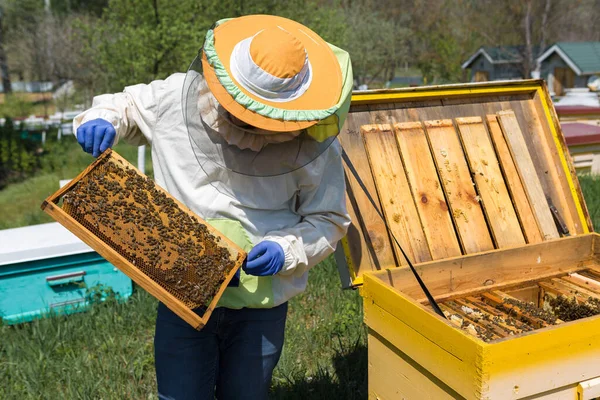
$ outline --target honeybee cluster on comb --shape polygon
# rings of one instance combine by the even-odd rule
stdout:
[[[537,301],[525,301],[512,296],[509,290],[495,290],[461,298],[457,298],[441,303],[440,306],[448,319],[452,324],[487,342],[493,340],[575,320],[600,315],[600,275],[590,270],[583,270],[578,272],[530,283],[526,290],[531,297],[536,297]]]
[[[229,273],[237,263],[226,246],[220,244],[221,239],[210,232],[205,225],[188,213],[182,210],[176,202],[156,187],[154,182],[128,166],[118,165],[111,159],[105,158],[63,195],[63,210],[69,214],[144,273],[190,308],[206,307],[216,294]]]

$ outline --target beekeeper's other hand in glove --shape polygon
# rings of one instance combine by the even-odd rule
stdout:
[[[116,135],[116,131],[111,123],[101,118],[98,118],[87,122],[79,126],[76,133],[78,142],[85,152],[97,157],[113,145]]]
[[[260,276],[276,275],[283,267],[285,260],[285,256],[282,246],[273,241],[265,240],[256,245],[248,254],[248,256],[243,268],[244,272],[249,275]]]

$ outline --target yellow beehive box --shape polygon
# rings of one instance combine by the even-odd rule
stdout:
[[[347,171],[348,207],[354,223],[340,246],[349,270],[348,285],[360,286],[364,301],[365,321],[369,329],[369,397],[383,399],[592,399],[600,394],[600,318],[593,315],[600,311],[600,269],[597,251],[600,237],[595,233],[550,99],[542,80],[453,85],[354,94],[351,112],[339,139],[353,165]],[[391,235],[398,240],[448,318],[435,315]],[[376,200],[376,210],[362,188]]]

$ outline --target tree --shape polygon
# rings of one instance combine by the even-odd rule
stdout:
[[[0,6],[0,72],[3,88],[4,93],[12,93],[12,88],[8,68],[5,50],[4,47],[5,38],[6,36],[3,23],[4,15],[3,9]]]
[[[284,2],[269,0],[244,1],[238,0],[183,0],[176,2],[161,0],[111,0],[99,21],[86,20],[86,24],[80,24],[77,38],[82,45],[82,56],[77,59],[82,75],[76,79],[80,84],[91,89],[92,94],[120,91],[125,86],[138,83],[146,83],[156,79],[162,79],[175,72],[185,72],[203,44],[206,31],[219,19],[257,13],[267,13],[291,17],[305,24],[330,39],[342,36],[343,24],[330,8],[319,9],[316,3],[310,1],[292,0]]]
[[[164,78],[173,72],[185,71],[201,44],[205,30],[210,24],[204,16],[201,5],[198,1],[186,0],[172,2],[153,0],[111,0],[101,19],[86,26],[80,25],[81,30],[78,37],[82,45],[82,57],[78,60],[86,71],[78,80],[95,91],[120,91],[125,86],[137,83],[149,82],[155,79]]]
[[[488,45],[518,45],[519,52],[522,60],[521,69],[523,77],[530,77],[532,72],[540,68],[536,61],[552,43],[562,40],[593,40],[594,34],[598,31],[595,27],[593,18],[600,10],[600,4],[595,0],[527,0],[523,1],[503,0],[481,0],[476,3],[475,13],[484,24],[479,24],[478,28]]]
[[[402,8],[410,15],[409,24],[412,31],[412,37],[410,41],[412,61],[421,71],[427,83],[443,83],[464,81],[466,77],[465,73],[461,68],[462,62],[483,42],[477,26],[480,22],[475,14],[478,0],[436,0],[432,1],[418,0],[413,2],[405,1]]]
[[[108,0],[50,0],[50,7],[53,14],[60,16],[67,16],[75,14],[90,14],[99,17],[101,16],[103,11],[108,5]]]
[[[395,70],[407,57],[407,43],[410,31],[403,26],[406,20],[401,18],[395,21],[386,19],[384,15],[371,9],[372,5],[367,2],[356,2],[346,5],[345,14],[345,22],[348,27],[345,40],[345,47],[351,57],[355,81],[358,86],[364,84],[369,85],[378,79],[389,80],[393,78]]]

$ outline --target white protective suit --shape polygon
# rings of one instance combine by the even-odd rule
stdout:
[[[256,308],[277,306],[305,290],[309,269],[333,252],[337,243],[346,233],[350,220],[346,209],[344,174],[340,155],[341,149],[337,140],[320,156],[304,167],[288,174],[271,177],[244,176],[219,168],[202,168],[192,148],[182,113],[181,95],[185,74],[175,74],[163,80],[126,87],[123,93],[101,95],[94,98],[92,108],[78,115],[74,121],[75,132],[81,124],[100,117],[112,123],[116,131],[116,140],[123,140],[132,145],[151,144],[155,181],[196,213],[219,229],[221,220],[238,221],[247,235],[247,244],[231,238],[247,251],[262,240],[271,240],[281,244],[285,254],[285,262],[281,272],[271,277],[251,277],[242,273],[240,287],[227,289],[219,305],[231,308],[251,307]],[[219,180],[219,186],[227,183],[230,195],[216,189],[215,180]]]

